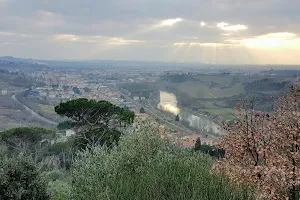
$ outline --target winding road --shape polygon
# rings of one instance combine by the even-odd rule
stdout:
[[[58,124],[58,123],[48,119],[40,115],[33,110],[28,107],[16,99],[16,95],[15,94],[10,97],[19,104],[23,106],[26,110],[27,111],[32,115],[38,119],[49,124],[57,126]]]

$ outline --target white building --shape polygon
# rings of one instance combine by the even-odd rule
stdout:
[[[75,131],[71,130],[73,129],[69,129],[67,130],[66,131],[66,137],[72,137],[70,136],[75,135]]]
[[[7,95],[7,90],[2,90],[1,93],[3,95]]]
[[[132,98],[136,101],[140,100],[141,99],[137,96],[135,96]]]

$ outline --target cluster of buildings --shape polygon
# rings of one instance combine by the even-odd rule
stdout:
[[[45,99],[50,102],[60,102],[78,98],[84,98],[100,100],[106,100],[121,107],[125,107],[137,112],[136,116],[142,120],[150,120],[152,124],[156,124],[162,134],[162,136],[171,141],[181,144],[187,148],[193,148],[197,139],[200,138],[202,144],[213,145],[213,141],[207,138],[203,138],[200,134],[191,135],[187,133],[181,133],[170,130],[147,114],[139,114],[139,108],[137,108],[133,102],[127,101],[125,97],[120,94],[111,84],[126,82],[151,81],[155,81],[156,77],[156,74],[149,74],[149,76],[141,76],[141,73],[135,71],[109,70],[99,70],[95,71],[68,71],[66,72],[58,71],[35,72],[30,75],[37,80],[46,84],[42,87],[33,87],[28,93],[29,98],[38,98]],[[146,97],[142,95],[131,95],[134,101],[146,101]],[[67,138],[75,133],[71,130],[67,130],[66,134]],[[173,102],[174,97],[165,96],[167,102]],[[175,104],[173,108],[177,108]],[[174,112],[178,112],[175,109]]]
[[[203,145],[207,145],[212,146],[216,143],[211,139],[204,137],[199,134],[192,134],[181,132],[174,132],[170,130],[169,130],[162,124],[158,123],[155,119],[151,118],[151,116],[147,114],[142,114],[138,113],[137,115],[136,113],[137,118],[138,118],[143,121],[148,120],[153,124],[159,127],[159,130],[162,135],[163,138],[168,139],[168,140],[182,145],[187,148],[194,148],[195,146],[195,144],[198,138],[201,140],[201,144]]]

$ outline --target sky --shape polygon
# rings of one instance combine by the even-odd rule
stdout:
[[[0,0],[0,56],[12,56],[26,58],[64,60],[128,60],[178,62],[190,62],[220,64],[300,64],[300,0],[294,0],[25,0]]]

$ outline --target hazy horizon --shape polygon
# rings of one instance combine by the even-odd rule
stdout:
[[[205,66],[211,66],[211,68],[229,69],[230,68],[237,69],[241,66],[264,67],[269,68],[267,67],[282,69],[300,69],[300,64],[240,64],[236,63],[232,64],[220,63],[207,63],[188,61],[162,61],[156,60],[158,61],[152,60],[154,61],[144,60],[123,60],[95,59],[42,59],[31,57],[17,57],[9,55],[0,55],[0,61],[2,60],[20,62],[31,63],[40,62],[40,64],[44,64],[49,65],[49,64],[54,62],[61,63],[84,63],[97,65],[98,64],[103,64],[103,62],[108,62],[123,63],[131,63],[130,66],[133,67],[132,64],[145,63],[149,64],[151,66],[155,64],[162,64],[157,66],[160,67],[158,66],[164,67],[162,66],[167,65],[177,64],[181,66],[172,66],[174,67],[178,67],[186,65],[187,67],[191,67],[195,68],[195,65],[203,69],[205,69],[204,65]],[[27,62],[31,60],[32,62]],[[287,68],[282,68],[282,67],[286,67]]]

